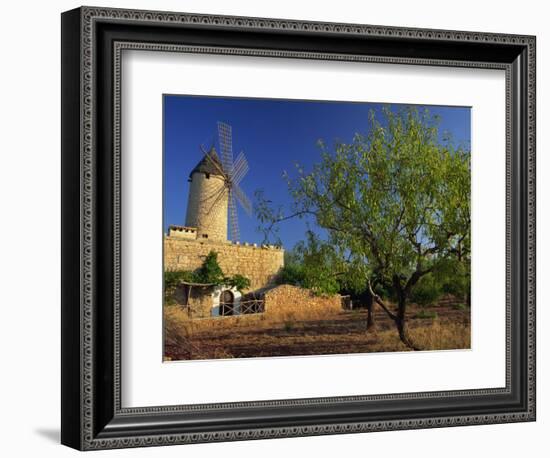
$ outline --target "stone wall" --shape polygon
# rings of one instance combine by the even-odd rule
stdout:
[[[284,284],[273,288],[265,292],[264,296],[265,302],[265,313],[269,315],[285,315],[296,318],[308,318],[318,316],[321,318],[327,313],[332,313],[342,311],[342,299],[340,295],[316,295],[311,290],[291,285]]]
[[[251,291],[274,284],[280,271],[284,264],[284,250],[273,246],[263,246],[239,245],[228,242],[196,241],[182,239],[175,237],[165,236],[164,241],[164,270],[186,270],[191,271],[199,268],[210,251],[218,252],[218,262],[225,275],[230,276],[240,274],[248,278],[251,282]]]
[[[191,309],[186,309],[189,313],[189,318],[207,318],[211,316],[211,311],[213,304],[212,295],[215,287],[201,287],[193,286],[189,291],[189,286],[185,285],[179,285],[174,292],[173,297],[177,304],[177,305],[184,306],[191,304]]]

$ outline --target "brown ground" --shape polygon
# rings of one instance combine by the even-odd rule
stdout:
[[[342,311],[329,317],[306,319],[291,319],[263,314],[208,319],[190,320],[179,306],[165,307],[165,360],[176,360],[311,355],[403,351],[409,350],[399,339],[393,322],[380,309],[376,313],[376,329],[366,332],[366,310]],[[425,350],[462,349],[470,348],[470,310],[456,310],[448,306],[430,307],[425,311],[438,313],[436,318],[421,318],[414,316],[422,310],[412,305],[408,310],[409,333],[415,344]]]

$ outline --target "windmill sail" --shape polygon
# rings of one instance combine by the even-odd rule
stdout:
[[[242,190],[236,183],[234,183],[232,188],[232,192],[234,196],[239,202],[248,215],[251,215],[252,211],[252,205],[250,201],[243,191]]]
[[[212,157],[211,152],[203,151],[206,157],[218,168],[222,175],[225,182],[225,188],[224,193],[227,192],[230,236],[233,241],[239,241],[239,235],[237,201],[247,214],[251,215],[252,207],[250,201],[239,185],[242,180],[249,170],[249,165],[242,151],[234,162],[233,156],[232,133],[232,127],[224,122],[217,122],[218,132],[219,147],[221,158],[221,168],[219,161]]]
[[[237,210],[235,200],[235,198],[233,193],[230,189],[229,194],[228,203],[229,215],[230,227],[231,237],[233,241],[238,241],[240,236],[239,231]]]
[[[245,176],[249,169],[248,163],[242,151],[237,157],[234,163],[233,168],[233,182],[236,184],[240,183],[243,177]]]
[[[222,157],[222,161],[223,167],[225,172],[230,176],[232,175],[233,167],[232,135],[232,130],[231,126],[222,122],[218,122],[218,130],[220,150]]]

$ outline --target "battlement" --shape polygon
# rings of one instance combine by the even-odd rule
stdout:
[[[170,237],[184,239],[189,240],[193,240],[197,239],[197,228],[193,227],[182,226],[174,225],[169,226],[168,236]]]
[[[239,247],[243,247],[259,249],[275,250],[284,251],[283,247],[281,246],[269,244],[261,244],[244,242],[242,243],[238,241],[228,241],[229,244]]]
[[[171,225],[170,224],[168,234],[164,235],[166,239],[175,239],[194,240],[202,244],[217,245],[221,245],[225,246],[229,245],[241,248],[284,251],[283,247],[279,245],[267,244],[261,244],[236,241],[227,241],[223,242],[215,240],[203,239],[199,239],[197,235],[197,228],[184,226]]]

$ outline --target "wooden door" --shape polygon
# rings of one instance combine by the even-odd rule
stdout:
[[[234,295],[230,290],[225,290],[221,293],[220,300],[220,316],[229,316],[234,314]]]

